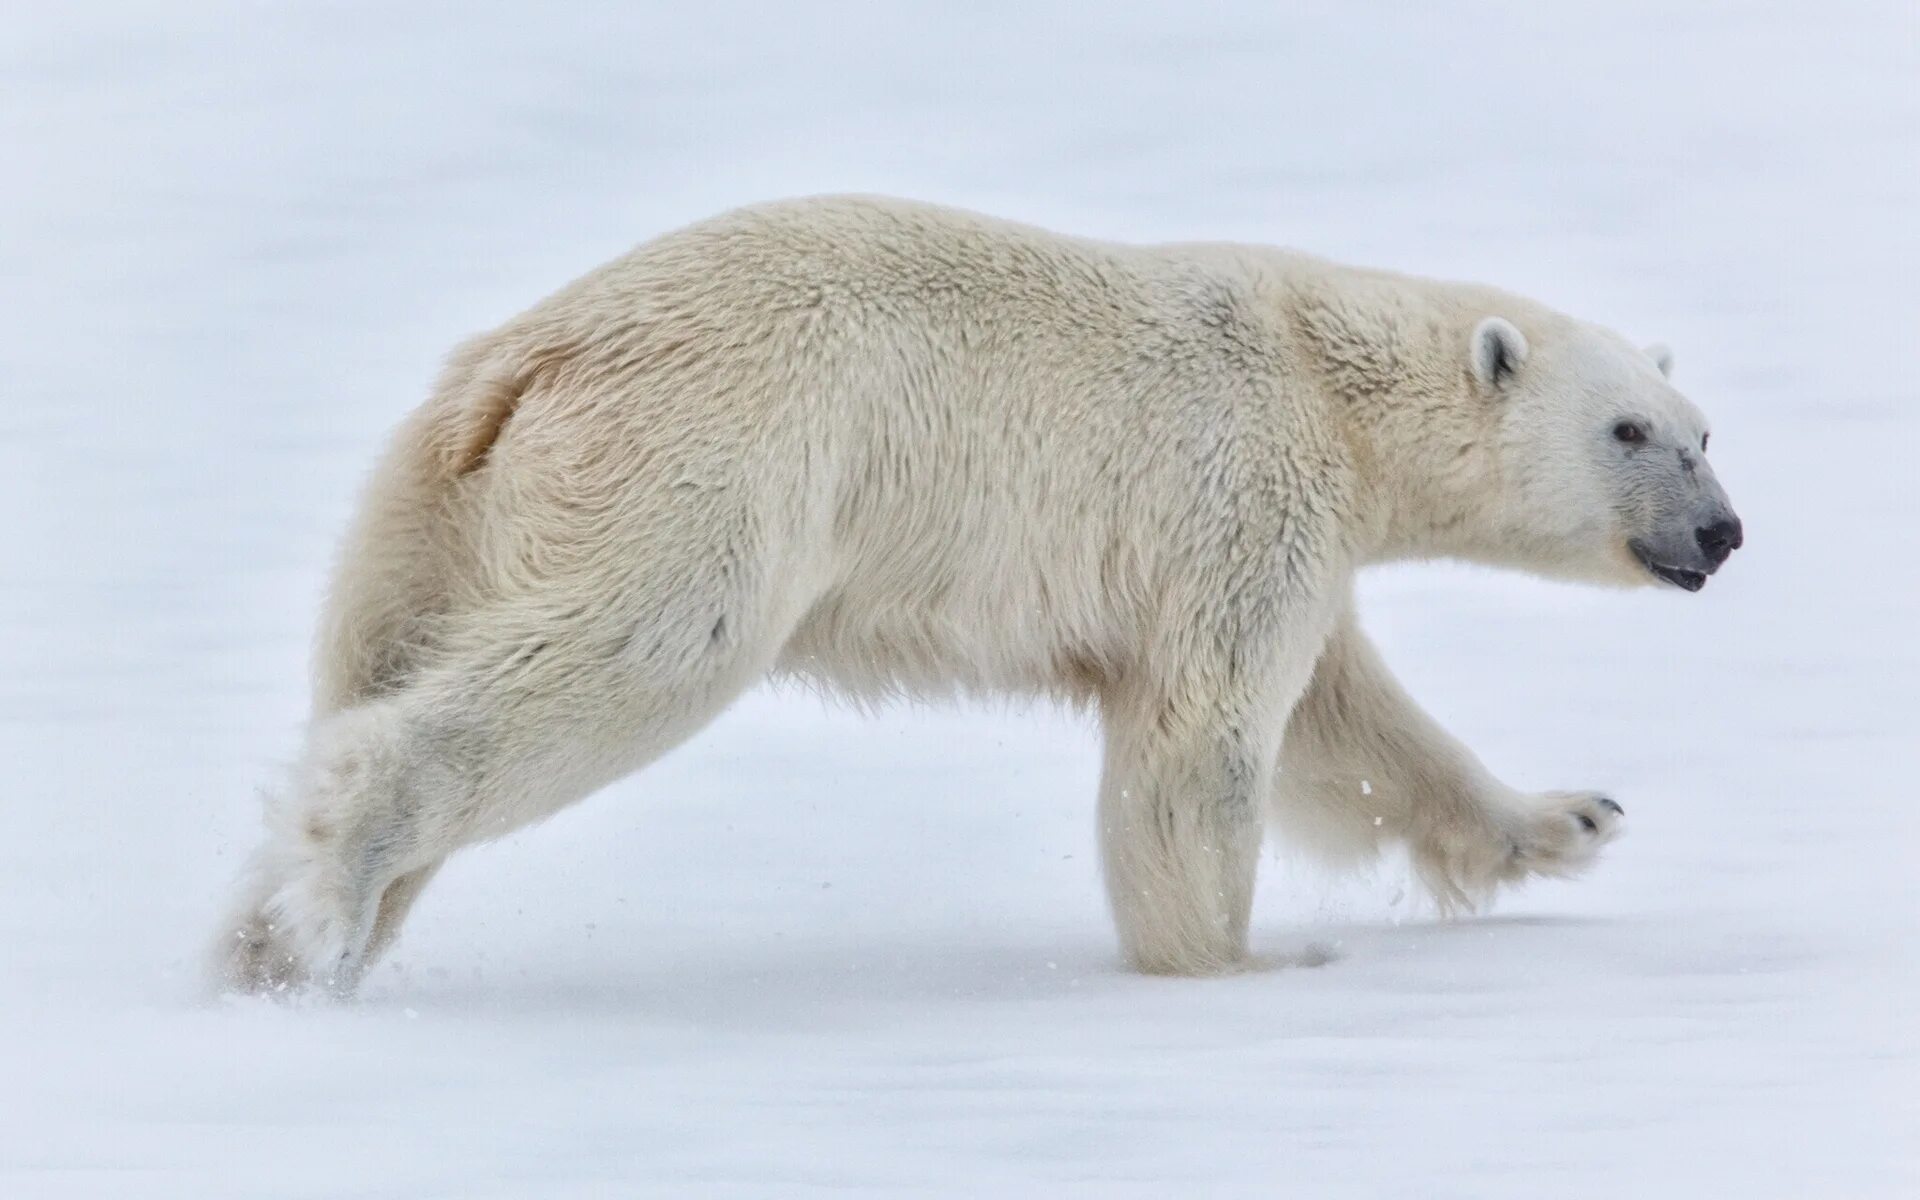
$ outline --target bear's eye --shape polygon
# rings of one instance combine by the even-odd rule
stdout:
[[[1635,445],[1643,443],[1646,439],[1646,431],[1639,423],[1628,421],[1622,421],[1613,428],[1613,435],[1616,440],[1624,444]]]

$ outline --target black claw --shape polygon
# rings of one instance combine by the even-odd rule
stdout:
[[[1593,833],[1597,832],[1598,827],[1596,822],[1590,817],[1583,813],[1575,814],[1583,829],[1589,833]]]
[[[1603,807],[1609,809],[1617,815],[1624,816],[1624,810],[1621,805],[1609,797],[1602,796],[1597,799],[1597,803]]]

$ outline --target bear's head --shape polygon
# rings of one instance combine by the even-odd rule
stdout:
[[[1673,360],[1664,346],[1642,350],[1609,330],[1553,314],[1527,313],[1520,324],[1503,316],[1485,316],[1471,327],[1465,375],[1490,429],[1495,501],[1492,514],[1504,560],[1544,574],[1612,583],[1665,583],[1696,592],[1742,543],[1743,529],[1707,459],[1708,429],[1703,414],[1668,383]]]

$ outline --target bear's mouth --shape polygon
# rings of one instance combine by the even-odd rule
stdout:
[[[1661,580],[1690,592],[1697,592],[1704,588],[1709,572],[1662,563],[1653,558],[1648,547],[1636,540],[1628,544],[1636,558],[1650,573]]]

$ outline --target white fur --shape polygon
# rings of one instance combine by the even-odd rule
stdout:
[[[1464,905],[1504,882],[1579,869],[1617,829],[1617,812],[1588,792],[1523,797],[1498,782],[1403,695],[1354,624],[1350,579],[1365,563],[1448,554],[1574,578],[1639,581],[1602,442],[1614,409],[1645,410],[1677,429],[1699,419],[1617,336],[1488,289],[1361,271],[1257,246],[1110,246],[904,201],[837,197],[736,211],[644,245],[458,351],[433,397],[404,424],[374,475],[342,553],[320,637],[313,723],[301,767],[271,804],[268,837],[219,942],[218,971],[232,988],[352,987],[449,852],[545,816],[667,751],[767,674],[782,671],[858,697],[1005,692],[1052,695],[1097,706],[1107,733],[1099,816],[1109,889],[1125,954],[1143,971],[1207,973],[1241,963],[1264,806],[1324,847],[1363,850],[1402,839],[1439,896]]]

